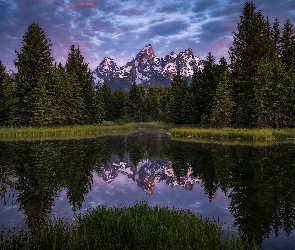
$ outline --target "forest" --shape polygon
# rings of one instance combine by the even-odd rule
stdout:
[[[111,92],[107,82],[93,89],[91,72],[78,46],[72,45],[69,49],[67,61],[64,65],[55,62],[51,54],[51,40],[47,36],[45,31],[36,23],[31,24],[23,36],[21,49],[16,52],[14,63],[18,73],[12,76],[8,75],[5,65],[0,61],[0,127],[21,127],[25,126],[42,127],[81,124],[97,124],[107,121],[123,122],[160,121],[177,124],[201,125],[222,128],[226,127],[271,128],[295,127],[295,29],[288,18],[281,27],[278,18],[273,23],[258,10],[253,2],[246,1],[237,28],[233,35],[233,42],[228,52],[230,63],[223,57],[217,62],[215,58],[211,53],[207,55],[203,69],[195,72],[190,83],[178,72],[172,80],[170,86],[146,86],[133,84],[128,92],[121,89]]]

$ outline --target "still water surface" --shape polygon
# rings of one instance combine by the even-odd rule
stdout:
[[[151,205],[166,206],[192,210],[202,216],[221,221],[225,230],[232,229],[242,237],[251,237],[263,249],[295,249],[295,144],[289,144],[269,146],[230,146],[179,141],[172,140],[164,133],[151,133],[141,131],[123,136],[110,136],[93,139],[64,141],[0,142],[0,226],[5,228],[24,225],[37,218],[43,220],[54,217],[72,218],[74,214],[78,214],[98,205],[115,206],[132,205],[137,201],[146,200]]]

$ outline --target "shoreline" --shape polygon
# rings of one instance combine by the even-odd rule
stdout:
[[[14,128],[0,128],[0,141],[38,140],[55,140],[93,138],[108,135],[115,135],[129,133],[140,129],[144,129],[164,131],[175,140],[182,139],[199,142],[197,141],[203,142],[239,144],[258,143],[270,144],[281,143],[290,143],[295,142],[295,129],[291,128],[279,129],[257,129],[235,128],[223,128],[219,129],[215,128],[202,128],[195,126],[182,126],[162,123],[160,122],[145,122],[143,123],[110,124],[88,125],[80,125],[57,127],[44,127],[36,128],[32,127]]]

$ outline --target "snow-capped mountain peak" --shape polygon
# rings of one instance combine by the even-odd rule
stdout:
[[[178,69],[184,77],[190,80],[195,70],[202,68],[202,62],[198,56],[194,56],[192,49],[186,49],[177,55],[173,50],[163,58],[161,58],[155,55],[152,45],[148,44],[129,62],[128,62],[123,66],[119,68],[111,57],[105,57],[96,69],[92,72],[94,81],[93,85],[101,84],[106,80],[113,91],[121,87],[125,89],[129,89],[133,83],[148,85],[169,85],[174,76],[177,72]]]

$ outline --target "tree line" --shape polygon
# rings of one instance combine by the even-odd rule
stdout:
[[[121,89],[112,92],[106,83],[93,89],[91,72],[78,46],[72,45],[69,51],[67,61],[64,65],[55,63],[51,53],[51,40],[47,38],[44,30],[36,23],[31,24],[23,36],[22,47],[16,54],[17,58],[14,62],[18,72],[11,78],[7,73],[5,67],[0,60],[0,126],[52,126],[82,124],[95,124],[100,123],[104,120],[125,122],[134,121],[162,121],[178,124],[200,124],[219,127],[295,127],[295,29],[288,18],[282,28],[277,18],[273,24],[257,10],[255,4],[247,1],[244,6],[236,32],[233,32],[233,43],[229,50],[230,63],[223,57],[217,62],[212,54],[208,53],[203,69],[195,71],[190,84],[179,72],[174,76],[170,86],[145,86],[133,84],[128,92]]]

